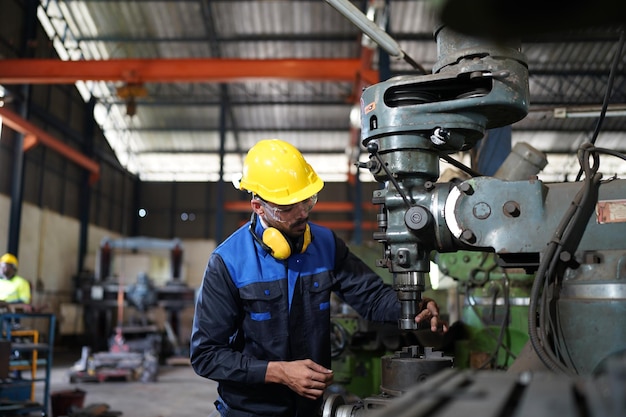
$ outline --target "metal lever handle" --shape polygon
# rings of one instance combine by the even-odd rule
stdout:
[[[383,49],[392,56],[398,59],[403,59],[413,67],[420,70],[423,74],[427,74],[424,68],[416,62],[403,51],[398,43],[388,34],[372,21],[348,0],[325,0],[333,7],[356,26],[364,33],[371,38]]]

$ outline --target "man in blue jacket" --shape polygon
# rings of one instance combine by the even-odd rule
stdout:
[[[323,392],[332,382],[330,335],[330,299],[332,291],[354,308],[363,318],[371,321],[397,323],[401,310],[395,291],[348,249],[345,243],[329,229],[308,222],[308,217],[317,200],[317,193],[323,188],[323,182],[294,146],[280,140],[262,140],[250,149],[245,159],[240,188],[251,193],[252,219],[217,247],[210,257],[196,305],[191,340],[191,364],[198,375],[217,381],[219,397],[215,404],[221,416],[238,417],[267,416],[303,417],[319,415]],[[433,332],[441,326],[436,302],[424,299],[422,309],[415,321],[429,323]]]

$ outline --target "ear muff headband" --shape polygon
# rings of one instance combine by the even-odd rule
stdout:
[[[256,216],[253,212],[249,229],[255,241],[266,251],[276,259],[281,260],[287,259],[292,253],[293,248],[290,242],[277,228],[269,227],[264,230],[262,239],[255,233],[256,221]],[[304,253],[311,241],[311,234],[309,225],[307,224],[303,237],[302,248],[299,253]]]

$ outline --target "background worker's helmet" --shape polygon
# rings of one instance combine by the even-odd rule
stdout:
[[[3,263],[12,264],[17,270],[18,266],[18,262],[17,258],[13,255],[9,253],[7,253],[1,256],[0,259],[0,263]]]
[[[301,154],[293,145],[278,139],[267,139],[258,142],[248,151],[243,164],[243,174],[239,184],[239,188],[256,194],[266,201],[280,205],[291,205],[311,197],[322,189],[324,184],[313,169],[306,161]]]

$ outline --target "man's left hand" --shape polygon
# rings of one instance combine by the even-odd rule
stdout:
[[[430,327],[431,331],[436,332],[440,327],[445,333],[448,329],[447,323],[439,319],[439,308],[435,301],[429,298],[425,298],[419,303],[420,312],[415,318],[416,323],[420,323],[429,320],[430,322]]]

